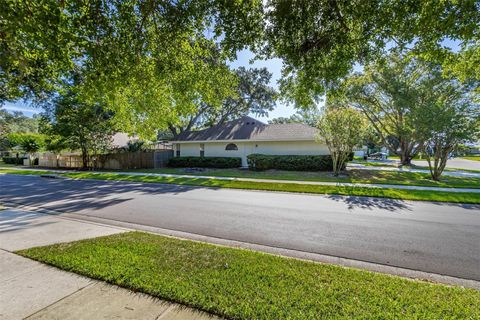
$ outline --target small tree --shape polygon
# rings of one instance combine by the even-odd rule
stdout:
[[[365,120],[361,113],[355,109],[341,107],[343,108],[327,108],[320,117],[318,122],[319,140],[326,143],[332,157],[334,174],[337,177],[343,168],[347,160],[349,155],[353,150],[353,148],[361,142],[365,129]]]
[[[25,135],[21,141],[20,141],[19,145],[25,153],[26,152],[29,156],[29,165],[32,166],[34,165],[34,154],[38,152],[42,147],[44,144],[44,138],[42,135],[36,134],[25,134]]]

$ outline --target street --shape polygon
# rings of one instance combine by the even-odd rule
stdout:
[[[480,206],[444,203],[418,202],[376,198],[314,195],[194,187],[171,185],[118,182],[67,180],[15,175],[0,175],[0,202],[12,202],[60,211],[152,226],[226,239],[347,258],[480,281]]]

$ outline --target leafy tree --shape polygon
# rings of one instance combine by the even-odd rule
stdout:
[[[432,179],[439,180],[449,158],[456,149],[463,143],[476,141],[480,136],[480,105],[472,100],[471,92],[456,81],[441,78],[438,74],[442,71],[438,68],[431,71],[438,76],[431,76],[437,80],[430,88],[430,93],[424,98],[425,102],[417,114],[416,125],[423,139],[423,152],[427,160]]]
[[[319,140],[326,143],[333,161],[334,176],[338,176],[354,147],[361,142],[365,127],[365,120],[363,115],[358,111],[352,108],[338,107],[340,108],[327,107],[320,117],[318,122]]]
[[[25,116],[22,112],[17,111],[11,112],[0,108],[0,135],[4,135],[8,133],[14,133],[21,132],[27,133],[29,132],[34,133],[38,132],[39,121],[38,117],[34,116],[33,118]]]
[[[380,137],[383,143],[392,153],[400,156],[402,165],[409,165],[414,156],[423,148],[422,140],[419,135],[415,121],[416,110],[420,110],[423,106],[425,99],[431,89],[432,80],[427,64],[415,59],[410,59],[404,55],[395,53],[382,58],[375,63],[366,66],[363,73],[356,73],[346,79],[343,85],[344,102],[362,111],[369,120],[371,125]]]
[[[33,158],[34,154],[41,150],[45,143],[45,136],[41,134],[35,133],[10,133],[5,136],[5,149],[12,149],[16,148],[22,150],[29,155],[29,159],[30,165],[33,165]]]
[[[287,118],[285,117],[280,117],[269,120],[269,124],[275,124],[296,123],[301,123],[306,124],[310,126],[315,127],[318,121],[318,118],[319,112],[317,108],[310,108],[312,109],[301,110]]]
[[[54,104],[47,109],[43,116],[48,125],[44,126],[44,132],[50,135],[56,135],[60,137],[58,144],[72,150],[80,150],[82,155],[82,164],[83,168],[88,168],[91,161],[95,167],[98,154],[105,151],[111,147],[112,137],[116,130],[113,118],[113,113],[106,110],[104,106],[97,104],[92,105],[81,101],[75,87],[55,99]]]
[[[239,82],[233,92],[222,101],[221,105],[212,105],[202,101],[198,109],[193,113],[181,116],[178,122],[169,124],[170,132],[175,136],[182,132],[190,130],[193,128],[201,128],[220,124],[240,117],[252,113],[258,116],[264,116],[274,109],[276,100],[277,92],[269,85],[272,74],[266,68],[254,69],[248,69],[241,67],[234,72]]]
[[[43,144],[43,139],[40,137],[29,136],[31,137],[25,137],[21,143],[20,142],[20,146],[24,152],[25,151],[29,156],[29,160],[30,166],[34,166],[34,154],[36,153],[42,148]]]
[[[300,106],[311,106],[339,80],[350,72],[355,64],[365,65],[374,62],[387,47],[395,46],[412,48],[415,55],[429,61],[443,62],[445,69],[448,65],[460,75],[468,76],[473,74],[471,67],[478,71],[478,58],[480,54],[478,26],[480,22],[480,4],[477,0],[457,1],[383,1],[379,0],[363,1],[337,1],[321,0],[313,1],[269,0],[266,6],[266,53],[281,58],[284,63],[281,90],[288,99],[295,102]],[[446,49],[442,42],[446,39],[455,40],[461,43],[463,49],[459,56],[451,50]],[[479,80],[477,71],[475,79]]]
[[[29,97],[42,101],[62,90],[64,80],[69,78],[80,69],[84,77],[81,101],[91,104],[100,103],[116,113],[116,119],[123,124],[126,131],[144,136],[153,136],[156,130],[167,129],[167,123],[176,122],[179,117],[195,113],[200,101],[210,105],[219,105],[228,96],[235,85],[235,78],[226,64],[227,58],[234,58],[236,51],[256,42],[262,26],[262,4],[259,0],[240,1],[225,1],[213,0],[191,1],[136,0],[130,1],[109,0],[103,1],[60,1],[54,0],[22,1],[0,0],[0,83],[0,101]]]

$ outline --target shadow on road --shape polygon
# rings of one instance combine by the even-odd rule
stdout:
[[[92,210],[97,210],[129,201],[133,198],[119,198],[117,195],[129,192],[141,194],[157,195],[162,194],[177,194],[189,191],[196,187],[176,185],[111,181],[102,181],[56,180],[46,179],[39,177],[29,177],[21,176],[5,175],[1,177],[0,201],[7,203],[16,203],[29,206],[40,206],[48,203],[48,208],[62,212],[72,212],[85,209]]]
[[[400,200],[384,198],[378,198],[358,196],[349,196],[333,195],[329,195],[328,198],[336,201],[345,203],[350,210],[357,208],[366,209],[382,209],[387,210],[392,212],[402,210],[406,210],[411,211],[411,208],[404,201]]]

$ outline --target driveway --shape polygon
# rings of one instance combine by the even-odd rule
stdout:
[[[442,203],[404,201],[376,198],[312,195],[166,185],[119,182],[66,180],[14,175],[0,175],[0,201],[10,201],[89,216],[121,221],[268,246],[348,258],[475,280],[480,279],[480,206]]]

